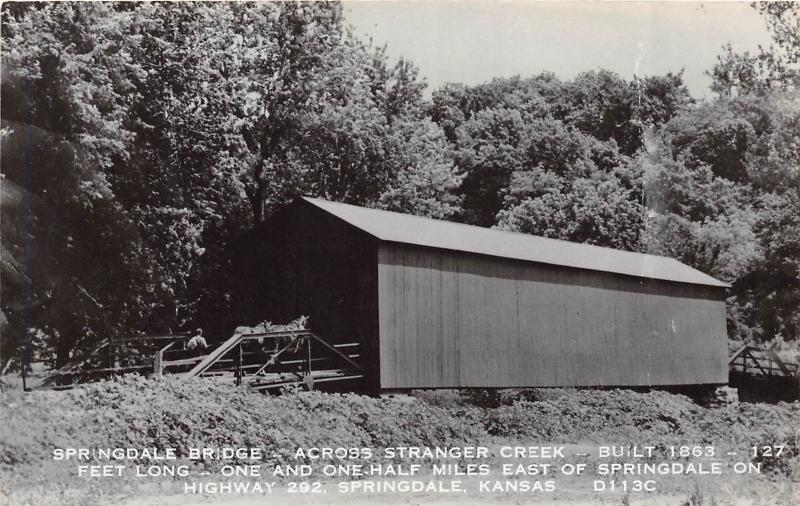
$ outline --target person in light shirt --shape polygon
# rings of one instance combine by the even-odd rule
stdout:
[[[188,341],[185,348],[193,352],[198,355],[201,354],[206,350],[208,346],[206,341],[202,334],[202,329],[198,328],[195,335]]]

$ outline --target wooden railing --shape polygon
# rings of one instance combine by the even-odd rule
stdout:
[[[159,377],[172,376],[184,379],[201,376],[231,377],[237,385],[245,385],[252,389],[261,390],[296,384],[304,384],[312,388],[314,383],[363,378],[358,343],[331,344],[309,330],[286,330],[261,333],[235,334],[202,356],[186,348],[190,333],[134,337],[127,339],[101,342],[87,354],[54,372],[40,386],[68,388],[76,383],[95,381],[115,374],[135,373]]]
[[[363,377],[359,363],[358,343],[348,343],[332,345],[309,330],[292,330],[245,334],[235,334],[181,377],[185,379],[198,376],[219,375],[233,375],[236,384],[244,384],[254,389],[272,388],[289,384],[322,382],[343,379],[353,379]]]
[[[788,378],[797,377],[798,373],[798,364],[783,361],[774,350],[747,346],[743,346],[732,355],[729,360],[729,370],[733,372],[745,374],[753,376],[774,377],[783,377]]]
[[[87,352],[75,357],[67,364],[48,375],[39,386],[41,387],[64,386],[87,381],[95,381],[112,375],[125,373],[158,374],[164,370],[161,364],[164,352],[185,342],[190,338],[190,333],[177,333],[175,334],[161,334],[102,340]]]

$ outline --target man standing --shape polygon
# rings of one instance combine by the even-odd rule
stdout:
[[[198,328],[195,335],[188,341],[185,348],[195,353],[193,355],[200,355],[204,353],[208,346],[206,341],[202,334],[202,329]]]

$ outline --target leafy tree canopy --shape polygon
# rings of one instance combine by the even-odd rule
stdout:
[[[337,2],[176,3],[4,3],[2,9],[2,269],[3,348],[10,349],[31,338],[40,357],[61,364],[105,337],[200,324],[213,333],[227,333],[233,323],[217,316],[231,314],[230,247],[242,233],[264,221],[279,206],[302,194],[357,204],[619,248],[669,255],[733,284],[728,305],[730,335],[758,340],[797,339],[800,292],[798,210],[800,187],[800,108],[798,104],[798,6],[784,1],[757,4],[774,42],[753,55],[723,47],[717,66],[709,70],[716,99],[694,102],[679,72],[629,79],[599,68],[565,81],[548,72],[529,77],[497,78],[481,85],[446,84],[425,98],[425,81],[410,61],[389,59],[386,49],[359,40],[346,24]]]

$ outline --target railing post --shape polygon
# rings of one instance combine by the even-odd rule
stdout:
[[[175,345],[176,341],[172,341],[164,347],[159,349],[154,356],[154,376],[158,378],[162,378],[164,370],[164,353]]]
[[[159,349],[156,353],[154,357],[154,376],[157,378],[163,378],[163,365],[162,367],[163,359],[163,349]]]
[[[243,356],[242,344],[240,343],[237,348],[238,348],[236,368],[235,376],[236,380],[236,385],[239,386],[241,385],[242,374]]]

